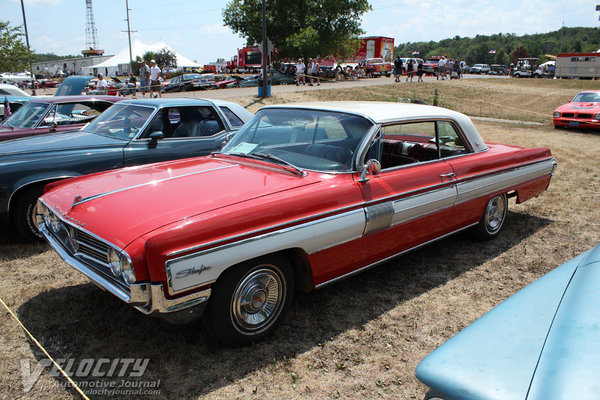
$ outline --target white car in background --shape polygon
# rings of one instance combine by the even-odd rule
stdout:
[[[8,84],[0,83],[0,96],[12,96],[27,97],[32,96],[28,93],[27,93],[21,89],[14,85],[10,84]]]
[[[476,64],[470,68],[470,73],[473,74],[488,74],[490,71],[490,66],[487,64]]]

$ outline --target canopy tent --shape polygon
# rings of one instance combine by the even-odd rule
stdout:
[[[196,67],[198,68],[203,66],[191,60],[170,48],[163,40],[152,44],[146,44],[137,39],[132,42],[131,48],[132,56],[134,60],[138,57],[142,58],[144,54],[150,51],[155,52],[165,49],[172,51],[176,56],[177,64],[177,68],[181,68],[186,67],[191,68]],[[83,68],[84,73],[90,75],[94,75],[94,69],[96,69],[97,73],[101,73],[107,76],[113,76],[123,72],[123,71],[119,69],[119,65],[125,65],[127,69],[130,61],[129,54],[129,48],[126,47],[112,57],[98,64]]]

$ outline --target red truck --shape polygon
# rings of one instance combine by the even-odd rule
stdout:
[[[366,37],[360,38],[361,44],[354,57],[357,62],[367,59],[378,58],[382,58],[384,62],[392,63],[394,58],[394,39],[389,37],[377,36]]]
[[[238,55],[233,56],[231,60],[227,62],[226,71],[228,73],[234,73],[232,72],[241,73],[248,72],[253,73],[257,73],[262,65],[262,57],[258,46],[254,46],[250,47],[244,47],[238,50]]]
[[[394,50],[394,39],[389,37],[377,36],[371,36],[358,39],[361,41],[359,46],[353,59],[346,60],[346,63],[357,63],[365,67],[368,61],[373,67],[373,74],[376,76],[382,75],[391,76],[393,70]]]

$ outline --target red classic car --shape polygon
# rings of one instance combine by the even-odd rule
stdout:
[[[75,96],[33,97],[28,103],[21,107],[8,118],[0,123],[0,142],[7,140],[31,136],[53,133],[59,133],[78,130],[115,103],[125,98],[110,96]]]
[[[581,92],[566,104],[560,106],[553,112],[553,120],[555,128],[571,127],[580,128],[600,128],[600,89]]]
[[[46,186],[46,193],[39,199],[36,218],[39,229],[62,258],[100,286],[144,313],[164,314],[179,312],[190,316],[201,311],[208,331],[224,344],[237,345],[260,340],[273,331],[288,310],[295,290],[309,291],[342,279],[447,235],[469,228],[477,238],[491,239],[501,231],[511,196],[519,203],[542,193],[548,186],[557,164],[548,149],[484,143],[468,116],[438,107],[400,103],[332,102],[263,107],[221,150],[209,156],[154,164],[75,178]]]

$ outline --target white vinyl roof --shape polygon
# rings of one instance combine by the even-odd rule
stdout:
[[[460,126],[467,139],[472,144],[474,152],[484,151],[488,148],[479,134],[469,117],[461,113],[440,107],[426,105],[405,103],[383,102],[351,102],[342,101],[338,102],[324,102],[290,103],[279,105],[266,106],[262,108],[297,108],[323,110],[348,113],[360,115],[368,118],[377,124],[384,124],[392,122],[399,122],[420,119],[450,119],[456,121]]]

